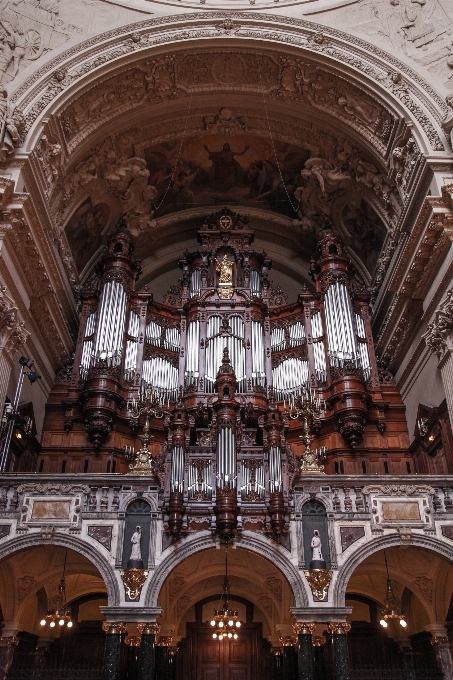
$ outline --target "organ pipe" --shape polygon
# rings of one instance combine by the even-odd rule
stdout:
[[[170,488],[171,492],[176,492],[183,493],[184,487],[184,476],[185,456],[183,447],[173,447],[172,456]]]
[[[178,369],[174,366],[166,359],[162,357],[154,357],[148,360],[144,360],[142,364],[142,382],[153,386],[163,400],[175,401],[177,397]]]
[[[197,319],[189,323],[187,335],[185,378],[186,385],[196,384],[198,380],[199,368],[200,323]]]
[[[323,332],[321,316],[320,311],[313,315],[311,320],[313,336],[313,347],[315,362],[315,369],[318,382],[325,382],[327,378],[326,367],[326,360],[324,344],[321,339]]]
[[[250,289],[251,295],[256,297],[261,298],[261,279],[259,273],[255,270],[250,270]]]
[[[124,368],[124,380],[130,380],[134,378],[137,360],[138,342],[138,338],[140,323],[140,317],[133,311],[131,311],[129,320],[128,335],[132,337],[127,339],[126,346]]]
[[[252,340],[251,344],[252,354],[252,381],[253,385],[260,385],[264,387],[265,383],[264,346],[263,337],[264,330],[262,324],[256,321],[252,321]]]
[[[274,397],[278,400],[288,399],[291,394],[295,393],[303,385],[307,384],[309,375],[308,361],[301,360],[292,357],[285,360],[272,370]]]
[[[85,332],[85,339],[83,345],[80,366],[80,376],[82,379],[86,379],[91,360],[93,349],[93,337],[96,327],[97,312],[92,312],[88,317]]]
[[[103,288],[99,305],[98,319],[94,343],[94,352],[92,356],[92,363],[95,364],[100,360],[105,361],[111,366],[118,365],[121,360],[124,332],[126,312],[127,296],[122,284],[116,281],[108,281]]]
[[[217,447],[217,470],[218,484],[220,488],[228,487],[233,488],[236,486],[236,452],[235,435],[230,427],[223,427],[218,434]]]
[[[199,269],[195,269],[192,273],[190,277],[189,292],[189,297],[191,298],[195,296],[200,294],[201,290],[201,273]]]
[[[269,451],[269,489],[271,493],[283,492],[282,472],[281,455],[280,447],[272,446]]]

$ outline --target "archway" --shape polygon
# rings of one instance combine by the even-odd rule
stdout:
[[[347,583],[345,604],[353,609],[348,618],[352,627],[348,639],[351,668],[356,674],[373,668],[377,672],[387,672],[404,673],[409,667],[417,675],[430,670],[434,678],[446,672],[445,660],[448,656],[451,664],[451,655],[445,623],[448,619],[453,595],[453,564],[437,550],[419,545],[385,545],[386,541],[380,540],[380,549],[370,552],[356,563]]]
[[[215,672],[221,677],[223,672],[234,673],[239,678],[266,677],[272,664],[271,649],[280,645],[280,638],[291,635],[292,629],[289,610],[295,599],[289,581],[276,565],[256,552],[239,547],[228,550],[228,575],[230,590],[230,607],[238,612],[239,619],[242,623],[237,640],[226,639],[221,642],[213,638],[213,630],[209,622],[213,617],[214,609],[219,609],[219,601],[224,583],[225,567],[225,548],[210,547],[180,560],[167,575],[160,590],[158,604],[162,607],[161,634],[173,637],[172,644],[179,643],[180,650],[176,657],[177,678],[182,668],[195,680],[204,677],[216,677]]]
[[[93,560],[66,545],[44,545],[40,543],[12,551],[10,546],[8,555],[4,557],[0,565],[0,599],[3,622],[3,637],[17,639],[17,646],[2,646],[1,668],[10,680],[33,672],[39,667],[43,678],[48,673],[73,669],[82,677],[88,674],[95,679],[102,673],[105,634],[102,629],[103,616],[99,607],[107,605],[108,599],[107,587],[102,574]]]

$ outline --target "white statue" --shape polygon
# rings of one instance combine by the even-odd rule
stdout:
[[[137,526],[135,531],[131,538],[132,548],[130,560],[138,561],[142,561],[141,550],[141,527]]]
[[[322,544],[318,530],[314,530],[313,537],[311,543],[311,547],[313,552],[312,559],[314,561],[324,561],[321,550],[322,550]]]

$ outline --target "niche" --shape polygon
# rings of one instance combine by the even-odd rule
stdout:
[[[137,525],[141,527],[141,538],[140,547],[144,570],[148,568],[148,563],[150,536],[151,517],[150,514],[150,505],[145,501],[141,499],[137,499],[127,508],[125,522],[123,546],[122,559],[122,568],[126,569],[131,555],[132,547],[131,539],[136,530]]]
[[[311,500],[304,504],[302,508],[302,523],[303,537],[304,557],[305,569],[309,568],[312,557],[312,553],[311,542],[316,529],[319,533],[322,545],[322,555],[329,570],[331,567],[327,515],[325,508],[321,503],[315,500]]]

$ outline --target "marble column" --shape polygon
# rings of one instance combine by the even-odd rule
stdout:
[[[334,680],[349,680],[349,662],[348,657],[347,634],[351,630],[351,625],[346,622],[332,622],[328,624],[328,631],[333,637],[333,643],[334,663],[333,674]]]
[[[297,623],[293,624],[294,631],[298,636],[298,680],[314,680],[313,642],[312,635],[315,627],[315,623],[307,623]]]
[[[0,637],[0,680],[5,680],[7,676],[8,671],[11,666],[13,659],[15,650],[20,640],[14,635],[10,637]]]
[[[432,633],[431,644],[435,651],[437,664],[439,669],[443,674],[444,680],[453,680],[453,661],[447,632],[445,626],[442,624],[432,624],[427,626],[427,630]]]
[[[159,626],[155,623],[139,623],[137,627],[141,636],[140,652],[139,655],[137,680],[154,680],[155,670],[155,641],[156,635],[159,631]]]
[[[296,661],[294,647],[297,643],[297,638],[292,636],[286,636],[279,638],[283,648],[283,655],[282,664],[283,670],[282,674],[283,680],[296,680],[296,675],[295,671],[296,667]]]
[[[103,680],[120,680],[120,659],[121,637],[126,631],[126,625],[121,622],[103,622],[102,628],[106,634],[104,660]]]
[[[172,637],[166,636],[161,636],[158,641],[158,644],[156,648],[156,677],[159,680],[171,680],[172,670],[172,660],[169,653],[172,641]]]

